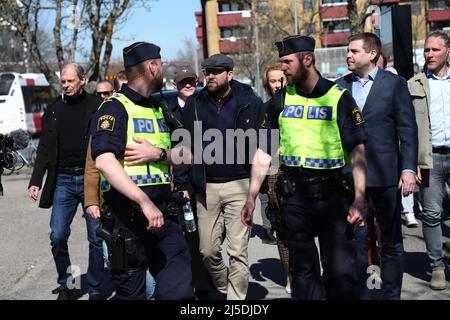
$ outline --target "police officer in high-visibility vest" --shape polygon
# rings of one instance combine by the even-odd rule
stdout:
[[[101,186],[108,209],[112,212],[115,228],[107,229],[107,223],[102,221],[102,233],[107,242],[109,237],[112,269],[117,299],[145,299],[145,273],[148,266],[156,282],[155,299],[192,299],[191,272],[189,251],[180,227],[174,219],[166,215],[164,208],[171,200],[170,177],[169,166],[171,162],[171,141],[170,130],[161,106],[151,97],[152,93],[160,90],[162,86],[162,65],[159,47],[151,43],[136,42],[123,50],[124,65],[129,84],[123,84],[121,90],[102,104],[92,121],[92,155],[96,165],[101,173]],[[156,147],[149,152],[146,148],[149,142]]]
[[[290,269],[292,273],[292,283],[293,297],[297,299],[353,299],[356,279],[354,268],[353,226],[358,227],[364,224],[360,210],[363,203],[366,175],[366,169],[364,151],[365,135],[362,127],[364,121],[356,104],[349,92],[330,81],[323,78],[315,68],[314,39],[306,36],[290,36],[277,43],[282,69],[287,78],[288,86],[268,102],[266,113],[273,129],[279,129],[280,140],[279,157],[283,174],[279,178],[275,187],[281,202],[282,220],[287,230],[287,241],[290,254]],[[253,162],[251,182],[247,202],[242,211],[243,219],[250,220],[254,206],[254,201],[272,158],[263,149],[258,149]],[[354,183],[354,193],[343,178],[342,169],[350,158]],[[314,241],[315,236],[319,238],[323,278],[321,274],[318,251]],[[271,150],[273,155],[277,150]]]

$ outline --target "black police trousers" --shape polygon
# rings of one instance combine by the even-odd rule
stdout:
[[[141,216],[132,218],[130,214],[123,211],[115,211],[116,215],[126,227],[128,232],[134,235],[143,243],[149,271],[155,279],[156,284],[154,296],[156,300],[176,300],[193,299],[191,264],[191,260],[188,247],[184,238],[180,225],[175,221],[165,217],[164,224],[160,229],[152,231],[146,231],[146,219],[141,212]],[[115,298],[121,300],[143,300],[146,298],[145,293],[145,278],[146,268],[138,270],[132,270],[125,273],[112,275],[116,293]]]
[[[288,232],[289,264],[292,275],[292,282],[293,298],[303,300],[342,299],[354,299],[357,282],[355,260],[356,254],[354,241],[352,239],[352,227],[346,220],[348,209],[347,201],[338,193],[334,192],[325,200],[315,200],[297,193],[282,201],[282,217]],[[323,270],[322,278],[318,251],[314,241],[314,236],[318,236]]]

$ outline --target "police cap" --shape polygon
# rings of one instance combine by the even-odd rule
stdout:
[[[189,78],[193,78],[196,79],[197,77],[196,73],[189,67],[184,67],[177,69],[174,79],[175,83],[178,83],[185,79]]]
[[[280,58],[287,55],[298,52],[313,52],[315,47],[315,41],[312,37],[306,36],[292,35],[294,36],[289,36],[285,38],[281,41],[275,42],[279,53]]]
[[[205,69],[225,70],[229,71],[234,69],[234,64],[233,60],[229,57],[223,54],[216,54],[209,57],[202,62],[202,67]]]
[[[146,42],[137,42],[123,49],[123,53],[124,67],[126,68],[140,63],[147,60],[154,59],[161,59],[160,52],[160,47],[154,44]]]

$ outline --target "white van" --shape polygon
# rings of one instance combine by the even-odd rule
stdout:
[[[0,73],[0,133],[5,134],[17,129],[22,129],[27,131],[34,136],[38,136],[42,130],[42,116],[48,105],[55,101],[55,97],[51,93],[50,87],[44,75],[37,73],[26,73],[22,74],[10,72]]]

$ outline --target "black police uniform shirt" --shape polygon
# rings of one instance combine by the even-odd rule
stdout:
[[[357,144],[365,144],[367,140],[364,128],[364,120],[360,111],[356,103],[348,90],[346,90],[341,97],[338,103],[337,110],[337,120],[341,139],[344,150],[349,154]],[[335,83],[320,76],[318,81],[312,92],[308,94],[297,90],[297,94],[307,98],[315,98],[323,96],[337,83]],[[271,114],[273,118],[271,122],[274,128],[278,128],[278,120],[279,112],[272,111],[279,108],[279,101],[282,95],[281,92],[268,102],[269,114]]]
[[[101,154],[109,152],[113,153],[117,159],[123,158],[127,141],[127,131],[128,115],[123,105],[113,98],[112,101],[104,103],[102,107],[96,112],[91,122],[92,142],[92,156],[94,160]],[[146,186],[141,188],[149,197],[154,203],[162,202],[170,199],[170,185],[167,184],[163,185]],[[133,102],[138,105],[151,108],[159,105],[153,97],[146,98],[141,95],[130,88],[125,84],[123,84],[120,92],[127,96]],[[113,188],[104,194],[105,201],[114,207],[116,205],[121,207],[125,204],[129,204],[129,200]],[[110,121],[110,125],[107,129],[102,129],[98,126],[99,118],[103,116],[109,116]]]

